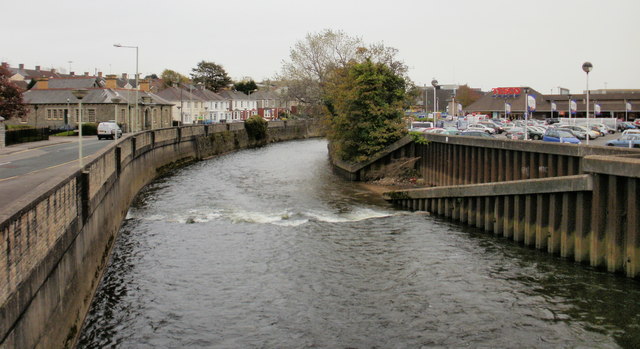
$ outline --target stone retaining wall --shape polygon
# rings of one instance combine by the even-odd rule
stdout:
[[[322,136],[321,124],[311,121],[281,123],[268,128],[268,140],[253,143],[249,140],[242,124],[191,126],[142,132],[120,139],[115,147],[111,146],[101,152],[80,171],[75,173],[41,195],[25,207],[10,214],[0,227],[0,348],[60,348],[73,346],[106,264],[114,241],[130,204],[138,192],[158,175],[159,169],[169,164],[208,158],[229,151],[255,146],[269,142]]]

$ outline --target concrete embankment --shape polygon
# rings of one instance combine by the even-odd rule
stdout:
[[[48,188],[42,188],[42,193],[29,203],[13,212],[0,225],[0,348],[60,348],[73,346],[106,264],[114,241],[130,204],[139,191],[162,172],[171,168],[231,151],[260,145],[265,143],[322,136],[320,123],[312,121],[288,121],[284,122],[270,122],[266,140],[251,140],[242,124],[193,126],[146,131],[121,139],[116,146],[104,150],[83,168]]]
[[[384,168],[395,161],[419,157],[415,169],[421,176],[427,188],[391,191],[385,195],[388,200],[401,207],[412,210],[422,210],[505,237],[540,250],[611,272],[624,274],[629,277],[640,279],[640,150],[622,148],[581,146],[454,136],[426,135],[427,142],[416,144],[408,137],[397,142],[366,163],[351,164],[333,160],[336,172],[351,180],[365,180],[384,172]]]

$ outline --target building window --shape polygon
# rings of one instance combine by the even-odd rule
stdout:
[[[87,122],[96,122],[96,109],[92,109],[87,109]]]

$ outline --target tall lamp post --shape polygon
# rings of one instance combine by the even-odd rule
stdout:
[[[118,105],[121,101],[123,99],[117,96],[111,99],[115,106],[115,122],[117,126],[118,124]],[[115,132],[114,137],[114,144],[118,143],[117,142],[118,136],[118,131],[119,127],[118,127],[113,131]]]
[[[78,143],[79,141],[79,152],[78,150],[79,158],[79,166],[82,170],[83,164],[83,158],[82,141],[83,137],[82,128],[82,99],[87,96],[89,91],[86,89],[76,89],[72,90],[72,94],[78,99],[78,118],[79,138]]]
[[[589,62],[585,62],[582,66],[583,71],[586,73],[586,111],[587,127],[587,131],[591,130],[590,129],[589,114],[589,74],[592,70],[593,69],[593,65]],[[586,140],[587,145],[589,145],[589,137],[587,137]]]
[[[524,136],[524,140],[528,140],[528,94],[529,90],[528,88],[524,88],[525,95],[525,99],[524,118],[525,124],[524,131],[525,129]]]
[[[134,119],[139,117],[138,116],[138,92],[139,88],[138,77],[139,73],[138,72],[138,46],[127,46],[119,44],[115,44],[112,46],[119,48],[135,48],[136,52],[136,62],[135,89],[135,114]]]
[[[438,81],[435,79],[434,78],[431,82],[432,85],[434,89],[434,96],[433,114],[434,121],[435,119],[435,113],[437,109],[437,102],[436,97],[437,93]]]

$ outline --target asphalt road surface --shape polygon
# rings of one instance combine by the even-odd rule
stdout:
[[[27,145],[19,145],[3,148],[0,154],[0,222],[5,214],[13,212],[15,208],[28,204],[42,190],[33,190],[39,187],[50,187],[74,173],[78,168],[78,146],[77,139],[59,139],[55,137],[51,137],[50,141],[40,142],[34,147]],[[83,160],[85,164],[90,160],[95,153],[108,146],[113,144],[113,141],[99,140],[94,137],[83,137]]]

